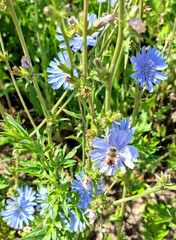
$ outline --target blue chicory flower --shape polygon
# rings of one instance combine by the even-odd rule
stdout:
[[[118,0],[111,0],[111,7],[114,8],[115,4],[117,1]],[[97,0],[97,2],[102,3],[102,2],[106,2],[108,0]]]
[[[80,195],[79,204],[78,202],[78,207],[85,210],[87,209],[88,205],[91,205],[93,194],[93,185],[92,181],[89,177],[85,177],[85,176],[84,172],[81,172],[80,175],[80,177],[77,173],[75,176],[76,180],[74,180],[71,186],[74,189],[71,191],[76,192],[78,191]]]
[[[47,203],[42,200],[48,200],[48,196],[47,195],[48,191],[47,188],[41,187],[40,186],[39,193],[36,194],[37,198],[37,202],[40,203],[37,207],[37,209],[40,209],[41,207],[40,215],[44,215],[45,214],[45,210],[48,206],[48,203]]]
[[[77,232],[79,228],[80,233],[81,232],[83,232],[83,230],[84,230],[86,226],[84,222],[83,223],[81,222],[76,214],[69,210],[71,221],[70,228],[70,232]]]
[[[72,50],[75,51],[82,50],[83,48],[83,37],[78,34],[76,34],[76,36],[72,39],[69,42],[70,47],[72,47]],[[89,36],[88,34],[87,39],[87,46],[95,46],[97,42],[96,37],[99,33],[100,32],[96,32]],[[94,14],[89,15],[89,13],[87,17],[88,25],[88,30],[92,27],[97,20],[97,16]],[[60,41],[64,41],[64,38],[60,29],[59,29],[56,31],[60,34],[58,35],[56,35],[56,39]],[[78,26],[82,29],[82,27],[79,23],[77,19],[73,16],[71,17]],[[66,49],[66,45],[65,42],[59,45],[60,48]],[[68,23],[70,24],[69,21]]]
[[[95,169],[96,168],[100,167],[100,172],[105,172],[106,170],[107,175],[115,175],[117,171],[119,167],[124,174],[126,171],[124,165],[132,169],[134,168],[134,163],[132,163],[137,161],[138,154],[138,150],[133,146],[128,145],[133,139],[134,128],[130,129],[131,124],[130,126],[129,120],[122,120],[120,126],[118,124],[114,123],[113,122],[113,127],[114,128],[110,129],[107,141],[98,137],[95,138],[91,145],[92,146],[97,149],[95,149],[90,151],[89,154],[91,157],[91,161],[95,161],[98,160],[94,165]]]
[[[41,187],[40,186],[39,193],[36,194],[37,198],[37,202],[40,203],[37,207],[37,209],[40,209],[41,208],[40,214],[41,216],[45,215],[45,210],[49,205],[49,203],[45,201],[49,200],[48,199],[48,198],[47,194],[48,192],[47,188]],[[50,217],[53,218],[54,207],[53,207],[50,214]]]
[[[19,195],[17,196],[19,197],[11,197],[12,200],[7,202],[6,209],[1,212],[2,216],[3,216],[3,220],[7,220],[7,224],[12,228],[16,229],[21,228],[19,229],[23,228],[23,223],[24,221],[26,225],[29,225],[29,221],[28,220],[32,221],[35,218],[31,215],[35,212],[34,206],[37,204],[34,202],[35,198],[35,190],[33,193],[31,187],[26,186],[24,189],[22,187],[17,189]]]
[[[81,195],[77,206],[82,209],[85,210],[86,210],[89,205],[91,205],[93,194],[93,185],[92,181],[89,177],[85,177],[85,173],[81,171],[80,176],[77,173],[75,176],[76,180],[74,180],[71,186],[74,189],[71,191],[75,192],[79,191],[77,192]],[[97,191],[97,196],[99,196],[103,191],[104,185],[102,184],[102,180],[101,178],[98,184]]]
[[[132,129],[131,127],[131,123],[129,119],[127,118],[128,119],[120,120],[119,119],[119,124],[115,122],[112,122],[113,128],[114,129],[110,129],[110,131],[111,133],[111,130],[116,129],[120,131],[120,130],[124,130],[124,131],[128,130],[133,136],[135,130],[134,126]]]
[[[69,209],[68,208],[69,215],[70,213],[71,223],[66,219],[64,215],[60,213],[60,216],[64,224],[68,229],[69,227],[70,232],[77,232],[79,230],[80,232],[84,232],[82,231],[84,230],[86,226],[84,222],[82,223],[79,219],[77,215]]]
[[[153,92],[153,84],[160,84],[160,82],[156,79],[159,79],[163,81],[167,79],[167,75],[163,74],[157,70],[163,70],[165,69],[169,66],[164,64],[168,61],[165,57],[163,60],[163,54],[158,51],[156,47],[151,48],[151,46],[146,53],[146,51],[145,45],[142,49],[142,53],[138,52],[136,57],[132,56],[130,59],[131,63],[134,64],[134,69],[138,72],[133,73],[131,76],[133,79],[138,78],[136,82],[137,85],[140,81],[141,83],[141,87],[145,87],[145,80],[150,93],[151,92]]]
[[[68,88],[68,89],[73,90],[74,90],[71,83],[70,84],[69,80],[71,76],[68,74],[63,72],[57,65],[59,62],[63,64],[66,64],[69,69],[70,69],[70,62],[69,57],[67,51],[64,51],[63,54],[60,52],[58,54],[59,59],[58,61],[55,57],[53,62],[52,60],[49,65],[50,67],[51,68],[47,68],[47,72],[51,74],[52,75],[49,75],[48,83],[54,83],[52,86],[53,89],[58,89],[63,85],[64,90]],[[73,73],[75,77],[78,77],[78,73],[76,69],[73,69]]]

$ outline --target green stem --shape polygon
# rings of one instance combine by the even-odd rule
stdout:
[[[34,129],[36,128],[36,126],[30,113],[26,105],[19,89],[13,74],[8,60],[5,61],[5,62],[7,66],[9,72],[13,83],[14,85],[20,100],[29,119]],[[5,50],[3,40],[0,32],[0,42],[3,54],[5,54]]]
[[[105,42],[97,56],[98,57],[100,57],[106,47],[110,41],[116,29],[116,26],[111,32],[109,36]]]
[[[134,126],[135,119],[137,111],[138,104],[139,98],[139,84],[136,84],[135,89],[135,94],[134,105],[132,119],[132,126]],[[143,0],[140,0],[139,5],[139,17],[142,21],[143,15]],[[139,48],[141,44],[141,38],[139,42]]]
[[[102,5],[101,1],[99,4],[98,13],[98,20],[100,18],[102,6]]]
[[[53,115],[55,111],[58,107],[69,91],[69,89],[66,89],[66,90],[57,102],[54,106],[51,111],[51,112]]]
[[[176,189],[176,185],[170,186],[172,185],[166,185],[164,189],[162,189],[158,186],[154,186],[154,187],[147,190],[142,193],[126,198],[123,198],[119,200],[113,202],[113,205],[116,206],[122,203],[123,203],[133,200],[146,196],[152,193],[153,193],[166,189],[175,191]]]
[[[107,194],[110,190],[115,184],[117,181],[115,179],[106,191],[105,191],[104,195],[108,195]]]
[[[4,120],[6,116],[4,110],[4,109],[0,101],[0,112]]]
[[[76,98],[78,98],[78,102],[82,118],[83,126],[82,141],[82,168],[84,168],[86,164],[85,157],[86,142],[85,135],[86,137],[86,127],[85,118],[83,112],[83,111],[79,97]]]
[[[8,7],[8,9],[12,18],[18,34],[21,44],[23,51],[25,55],[29,60],[31,67],[32,65],[32,63],[30,57],[25,41],[21,28],[19,24],[19,22],[16,14],[14,8],[12,1],[13,0],[6,0],[6,4]]]
[[[70,101],[76,93],[76,91],[74,91],[67,100],[62,106],[56,113],[55,116],[57,116],[62,112],[65,107]]]
[[[142,21],[143,17],[143,0],[140,0],[140,1],[139,5],[140,3],[139,10],[140,8],[139,13],[139,17]]]
[[[124,19],[124,0],[119,0],[119,23],[118,34],[118,38],[115,49],[111,64],[110,69],[110,76],[107,82],[106,88],[105,103],[105,111],[109,111],[110,110],[110,106],[111,94],[112,86],[114,75],[115,70],[117,62],[119,57],[123,42],[123,37]]]
[[[89,109],[83,97],[80,95],[79,98],[83,106],[88,113],[91,114]]]
[[[137,108],[139,99],[139,84],[136,84],[135,89],[135,94],[134,105],[132,119],[132,126],[134,126],[135,117],[137,112]]]
[[[47,59],[45,58],[47,58],[46,54],[43,54],[43,45],[41,41],[40,36],[41,35],[38,27],[37,26],[36,36],[37,34],[37,39],[40,51],[41,63],[43,71],[45,83],[45,89],[44,89],[45,91],[48,103],[50,104],[50,97],[48,87],[47,77],[46,66]],[[38,6],[38,1],[35,1],[35,16],[36,26],[40,25],[39,24]]]
[[[108,14],[110,14],[111,8],[111,0],[108,0],[108,7],[107,11],[108,9]]]
[[[125,208],[125,202],[122,202],[120,212],[120,216],[121,220],[118,224],[117,240],[120,240],[121,234],[121,230],[123,223],[123,219]],[[126,198],[127,192],[127,177],[128,179],[127,172],[124,176],[124,182],[123,193],[122,197],[123,199]]]
[[[53,108],[52,108],[51,112],[53,115],[55,111],[60,104],[64,98],[66,94],[67,91],[65,91],[65,92]],[[70,96],[68,99],[63,105],[60,109],[59,112],[61,109],[61,112],[64,108],[72,98],[74,96],[72,93],[71,97],[72,95],[71,99]],[[40,124],[37,128],[38,130],[42,127],[43,127],[46,122],[47,122],[47,118],[45,118]],[[30,134],[30,138],[31,137],[36,133],[36,129]],[[75,91],[74,94],[76,93]]]
[[[41,104],[41,105],[45,118],[48,118],[49,116],[48,110],[47,110],[45,102],[42,95],[37,81],[36,80],[35,78],[33,81],[34,87],[37,93],[39,100]]]
[[[15,184],[16,190],[19,186],[19,172],[18,171],[15,173]],[[19,158],[16,158],[15,161],[15,169],[18,170],[19,167],[18,168]]]
[[[12,109],[12,105],[8,94],[9,93],[5,94],[6,99],[8,106],[8,107],[11,113]],[[1,84],[0,82],[0,91],[2,88],[2,90],[6,89],[4,87],[3,81]]]
[[[120,51],[119,55],[115,69],[112,82],[114,82],[115,78],[117,78],[116,82],[117,90],[118,91],[118,78],[116,77],[118,74],[119,68],[123,54],[124,47],[123,45]],[[119,101],[118,92],[117,92],[116,96],[117,108],[118,110],[119,105]]]
[[[170,41],[169,47],[167,55],[167,60],[169,57],[171,52],[171,48],[173,41],[175,38],[173,37],[175,37],[176,23],[176,17],[174,20],[173,33],[172,39]]]
[[[60,23],[60,27],[62,32],[63,38],[64,36],[64,41],[65,41],[68,54],[70,62],[70,66],[71,78],[73,78],[73,56],[69,43],[68,39],[66,34],[65,27],[64,19],[62,19]]]
[[[102,32],[97,40],[97,42],[95,46],[94,46],[90,52],[89,57],[88,55],[89,59],[93,54],[95,50],[99,44],[103,37],[105,39],[106,38],[106,34],[105,34],[109,28],[110,26],[110,24],[107,24],[105,28]],[[113,12],[113,14],[116,13],[116,12],[118,8],[118,3],[117,3],[115,8]],[[102,44],[103,46],[104,44],[104,40]]]
[[[93,105],[92,100],[92,96],[90,95],[88,95],[88,98],[90,110],[91,115],[92,125],[94,125],[95,114]]]
[[[7,0],[6,3],[7,5],[12,18],[17,31],[17,33],[19,37],[24,54],[28,57],[31,66],[32,68],[32,63],[30,57],[26,44],[24,38],[19,22],[14,9],[13,4],[11,0]],[[38,84],[35,78],[33,80],[34,87],[38,95],[45,117],[48,117],[49,114],[48,113],[45,102],[40,91]]]
[[[84,11],[83,26],[83,51],[82,56],[83,68],[82,75],[83,73],[83,78],[86,79],[87,75],[87,20],[88,6],[89,0],[84,0]]]

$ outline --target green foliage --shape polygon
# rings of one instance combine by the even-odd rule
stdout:
[[[166,202],[163,204],[159,204],[155,202],[152,202],[153,204],[146,202],[148,212],[143,213],[144,220],[142,220],[142,222],[144,230],[142,231],[141,232],[145,239],[154,240],[161,240],[168,239],[166,238],[169,233],[169,227],[174,227],[176,224],[176,208],[172,206]]]
[[[48,82],[47,68],[53,59],[58,57],[58,52],[64,50],[57,47],[59,43],[55,36],[61,21],[47,16],[43,13],[44,7],[49,5],[57,9],[59,17],[63,17],[65,24],[67,37],[73,35],[74,29],[67,24],[67,18],[72,16],[83,18],[84,1],[76,0],[68,1],[42,0],[15,0],[14,6],[28,49],[32,62],[32,76],[36,79],[48,113],[46,124],[40,129],[36,129],[36,135],[31,137],[29,132],[33,131],[26,118],[12,82],[5,63],[0,64],[0,95],[5,113],[8,107],[8,113],[1,123],[0,146],[6,144],[12,148],[12,157],[1,159],[1,163],[6,164],[7,173],[0,176],[0,211],[5,208],[7,197],[17,194],[16,187],[30,185],[37,192],[41,186],[48,189],[47,198],[41,202],[48,204],[44,215],[40,217],[38,208],[35,214],[35,220],[30,222],[31,229],[27,232],[22,230],[17,231],[10,229],[4,221],[0,218],[0,240],[20,238],[27,240],[41,239],[46,240],[81,240],[89,237],[90,231],[94,226],[90,226],[87,211],[85,215],[77,207],[80,197],[79,193],[71,192],[71,185],[75,173],[85,172],[92,179],[94,187],[94,194],[91,205],[88,210],[92,209],[96,210],[99,219],[95,225],[100,222],[99,228],[104,240],[112,239],[104,233],[103,224],[109,222],[118,224],[122,219],[119,206],[105,221],[102,216],[102,212],[112,205],[108,194],[96,195],[97,186],[102,174],[90,162],[89,152],[92,148],[91,143],[94,137],[107,136],[107,130],[112,127],[112,121],[128,118],[132,119],[135,96],[136,98],[135,81],[130,76],[133,71],[133,67],[130,61],[130,56],[135,56],[142,46],[156,46],[168,59],[169,68],[165,71],[168,76],[167,82],[162,82],[160,86],[155,85],[154,92],[150,93],[144,88],[139,90],[139,101],[134,124],[135,130],[133,144],[139,150],[139,157],[135,165],[137,171],[128,170],[128,194],[135,195],[145,192],[147,185],[145,178],[149,172],[152,177],[163,169],[174,175],[176,167],[176,148],[175,139],[176,129],[171,114],[176,111],[174,95],[170,98],[176,87],[175,75],[176,43],[174,32],[174,20],[176,16],[175,10],[176,4],[174,0],[166,1],[150,0],[146,1],[124,1],[125,5],[123,40],[123,47],[119,66],[112,85],[111,108],[107,113],[105,110],[106,86],[110,77],[110,70],[118,38],[120,21],[115,21],[110,23],[107,31],[90,57],[92,47],[87,47],[87,78],[84,77],[82,51],[72,52],[74,60],[73,64],[79,73],[76,95],[63,110],[59,116],[55,115],[72,93],[69,91],[55,111],[51,110],[56,102],[62,97],[63,89],[53,90]],[[166,240],[170,230],[176,226],[176,210],[171,203],[146,203],[147,211],[143,214],[141,235],[147,240]],[[16,66],[21,69],[20,60],[24,54],[8,8],[0,14],[2,37],[11,67]],[[41,122],[45,116],[31,77],[28,82],[28,75],[24,78],[15,76],[18,87],[35,122]],[[132,17],[131,13],[133,12],[133,18],[139,18],[140,9],[135,12],[135,5],[143,2],[143,21],[146,25],[146,33],[140,34],[128,26],[128,22]],[[81,221],[86,223],[86,228],[83,233],[71,233],[62,218],[61,213],[69,223],[70,222],[69,209],[75,213]],[[100,4],[95,0],[89,0],[89,13],[94,13],[102,17],[113,13],[114,8],[110,8],[109,1]],[[122,174],[119,170],[116,176],[112,176],[113,180],[121,181],[120,187],[124,185]],[[113,29],[113,35],[102,53],[101,52]],[[101,66],[97,67],[93,62],[97,56]],[[168,182],[159,182],[163,189]],[[9,108],[8,98],[9,96],[13,109]],[[87,87],[90,94],[85,96],[84,92]],[[109,183],[105,176],[106,188]],[[94,120],[93,118],[92,107],[94,111]],[[121,236],[121,240],[127,238]],[[0,46],[0,57],[2,50]]]

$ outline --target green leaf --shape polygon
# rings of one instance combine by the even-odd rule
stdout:
[[[70,116],[74,117],[75,118],[82,119],[81,114],[77,114],[68,110],[64,109],[63,110],[64,112]]]
[[[65,160],[70,159],[76,154],[77,150],[80,146],[80,145],[76,147],[70,152],[65,156]]]
[[[39,240],[43,240],[46,233],[48,229],[42,226],[41,227],[36,229],[36,230],[25,235],[20,239],[24,240],[22,239],[29,240],[37,240],[35,239]]]

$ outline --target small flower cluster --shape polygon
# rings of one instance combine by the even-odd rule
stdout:
[[[36,209],[40,209],[40,215],[45,215],[46,209],[49,206],[47,193],[48,193],[47,188],[41,187],[35,198],[35,191],[32,192],[32,188],[27,186],[23,189],[22,187],[17,189],[18,193],[18,197],[11,197],[11,201],[7,201],[6,210],[3,210],[1,213],[3,217],[3,220],[7,220],[7,224],[14,229],[23,228],[23,224],[29,225],[29,220],[31,221],[35,218],[32,216],[35,211],[34,206],[38,204],[34,200],[36,199],[39,204]],[[72,188],[73,188],[72,192],[79,192],[80,198],[77,207],[83,212],[87,209],[89,205],[91,205],[93,194],[93,184],[90,178],[86,177],[84,173],[82,172],[79,177],[78,173],[74,176],[77,178],[73,181]],[[86,225],[80,221],[77,215],[72,211],[68,208],[71,220],[70,224],[67,219],[61,213],[60,216],[63,221],[70,230],[71,232],[75,232],[79,230],[82,232],[85,228]],[[103,193],[102,189],[104,186],[100,180],[98,185],[97,192],[97,196]],[[53,218],[54,207],[49,215]]]

